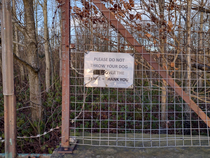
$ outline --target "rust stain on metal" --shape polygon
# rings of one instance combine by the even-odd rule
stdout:
[[[210,121],[209,117],[205,114],[193,100],[191,100],[189,95],[185,93],[181,87],[174,81],[172,77],[168,75],[164,69],[158,64],[146,50],[143,46],[140,45],[137,41],[127,30],[115,17],[111,11],[107,9],[103,3],[101,1],[97,0],[93,0],[93,2],[103,14],[110,22],[119,32],[126,40],[128,42],[135,48],[137,52],[141,54],[146,61],[154,68],[169,85],[174,89],[177,94],[183,98],[183,99],[196,114],[210,127]]]

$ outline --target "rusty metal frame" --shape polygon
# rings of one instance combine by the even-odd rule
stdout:
[[[61,146],[58,150],[58,153],[72,153],[74,149],[75,145],[71,148],[69,143],[70,133],[70,78],[70,48],[70,42],[71,38],[70,33],[70,15],[71,11],[70,0],[64,0],[59,2],[63,4],[61,5],[62,15],[62,131]],[[206,123],[209,128],[210,126],[210,120],[209,118],[190,97],[189,95],[185,93],[183,89],[179,86],[171,76],[167,74],[165,70],[152,58],[151,54],[147,52],[145,48],[138,43],[137,41],[121,23],[116,19],[114,14],[108,9],[105,6],[100,0],[91,0],[98,8],[105,17],[109,20],[111,24],[125,39],[139,54],[141,54],[144,59],[153,67],[155,71],[159,73],[162,78],[172,87],[177,94],[183,98],[183,99],[194,112]]]
[[[70,51],[69,47],[70,41],[70,31],[69,27],[70,23],[70,0],[65,0],[65,4],[61,6],[62,14],[62,57],[62,131],[61,146],[64,147],[69,147],[69,141],[70,131],[69,127],[70,105],[70,88],[69,90],[70,84],[69,80],[70,78],[69,73],[70,68],[69,70],[70,63],[69,65],[70,57]],[[65,33],[64,35],[64,31],[65,29]]]
[[[122,24],[117,20],[112,12],[108,9],[105,6],[100,0],[92,0],[92,1],[98,8],[103,14],[110,22],[113,27],[115,27],[115,29],[119,31],[119,32],[131,46],[133,46],[137,52],[141,54],[146,61],[155,69],[167,83],[168,84],[174,89],[177,94],[183,98],[183,99],[194,112],[206,123],[209,128],[210,126],[210,121],[209,117],[205,114],[193,100],[191,100],[190,96],[186,93],[184,91],[174,80],[173,78],[166,73],[165,69],[164,69],[152,58],[151,54],[147,52],[145,48],[138,43],[137,41]]]
[[[76,144],[73,144],[71,147],[70,144],[70,140],[69,142],[70,136],[70,56],[71,50],[70,43],[71,39],[70,32],[70,11],[71,13],[70,4],[70,0],[62,0],[64,1],[59,1],[61,6],[62,18],[61,16],[62,28],[61,46],[62,54],[62,130],[61,145],[58,149],[57,152],[60,153],[73,153],[74,147],[75,149]]]
[[[12,9],[11,5],[10,0],[2,0],[2,14],[1,18],[2,22],[1,24],[2,48],[2,66],[3,84],[4,104],[4,117],[5,125],[4,123],[5,143],[5,157],[8,158],[15,158],[17,154],[16,147],[16,98],[14,92],[14,79],[13,54],[13,50],[12,45],[13,45],[12,41],[13,37],[12,20],[11,14],[12,16],[11,9]]]

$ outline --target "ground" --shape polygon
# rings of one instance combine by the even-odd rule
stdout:
[[[148,148],[144,149],[124,148],[120,148],[116,147],[114,148],[108,147],[88,146],[83,146],[79,145],[81,146],[77,146],[73,153],[74,154],[69,154],[61,155],[63,154],[58,154],[57,151],[54,151],[51,157],[52,158],[206,158],[210,157],[210,148],[204,147],[191,147],[185,148],[187,147],[181,148]]]

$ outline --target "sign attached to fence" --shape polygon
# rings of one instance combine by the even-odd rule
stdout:
[[[128,53],[120,53],[100,52],[87,52],[86,54],[85,52],[84,65],[84,83],[86,87],[101,87],[120,88],[133,88],[134,65],[134,57],[132,54]]]

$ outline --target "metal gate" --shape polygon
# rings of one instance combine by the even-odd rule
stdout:
[[[65,20],[70,21],[63,27],[68,27],[63,34],[68,33],[70,36],[71,49],[68,63],[70,68],[69,81],[67,77],[63,83],[69,83],[70,88],[66,85],[63,86],[63,94],[67,95],[69,89],[70,109],[62,110],[70,113],[70,137],[74,140],[78,140],[78,144],[82,145],[105,146],[139,148],[189,146],[209,146],[209,129],[210,125],[209,112],[210,91],[209,74],[210,66],[209,64],[209,15],[208,4],[203,1],[199,3],[194,3],[178,1],[162,1],[163,4],[153,1],[140,0],[138,1],[128,0],[106,0],[76,1],[71,0],[70,5],[70,12],[66,16]],[[84,83],[84,61],[85,53],[91,51],[104,52],[132,53],[134,56],[134,84],[132,89],[128,88],[86,87]],[[62,126],[62,134],[67,127],[64,123]],[[63,115],[63,120],[69,117]],[[63,55],[64,60],[68,59]]]

